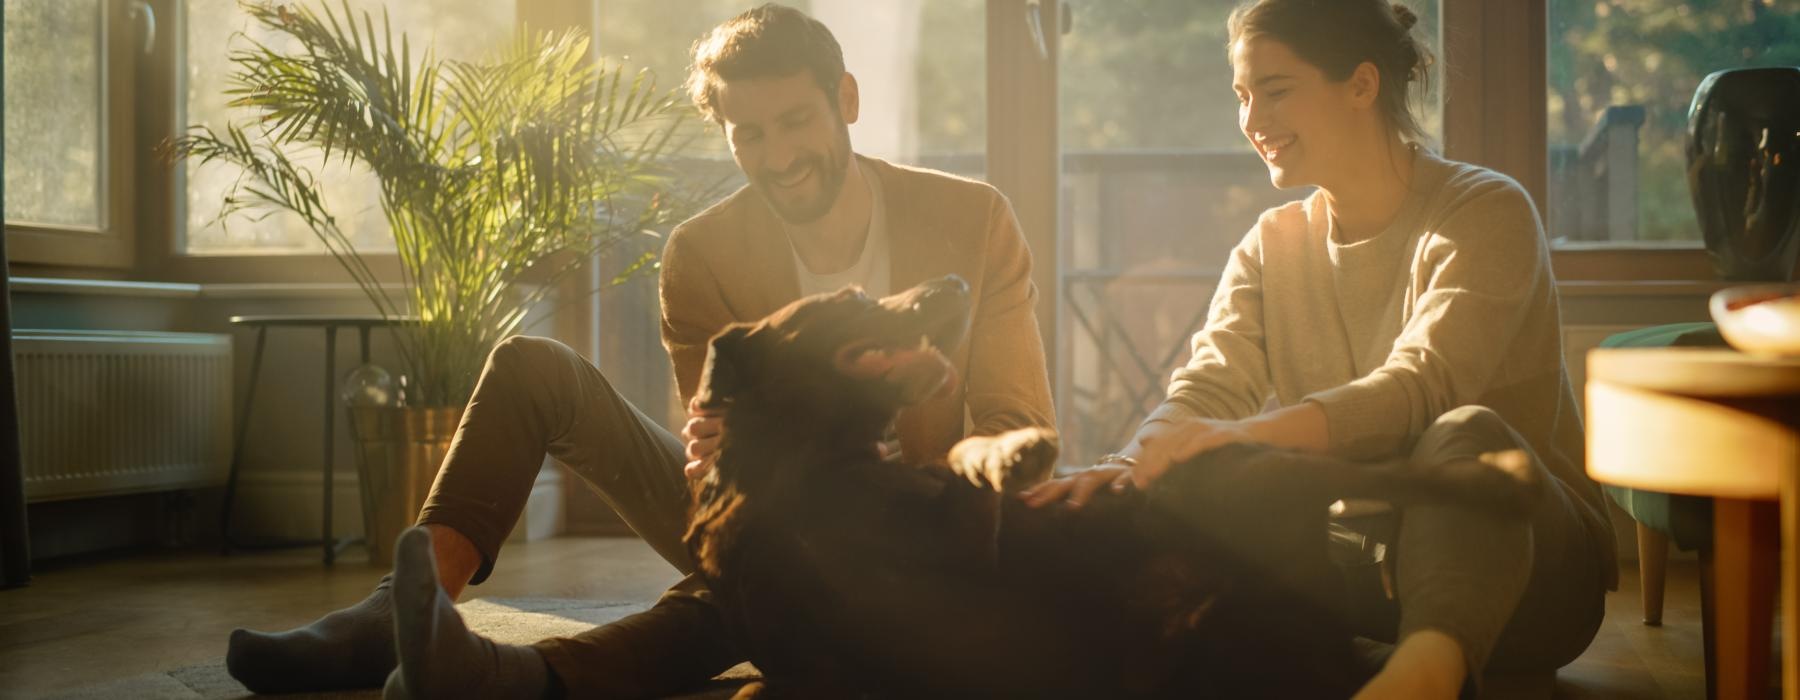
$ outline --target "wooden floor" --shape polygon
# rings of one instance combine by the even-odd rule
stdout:
[[[54,564],[38,571],[31,587],[0,592],[0,697],[29,697],[57,689],[93,684],[196,663],[224,655],[227,633],[236,626],[282,630],[362,598],[383,572],[364,563],[321,567],[316,550],[307,549],[220,556],[199,552],[117,555]],[[1640,698],[1704,698],[1696,566],[1691,560],[1671,561],[1664,626],[1655,629],[1641,625],[1635,570],[1624,570],[1621,591],[1609,597],[1607,622],[1589,652],[1557,676],[1554,689],[1531,683],[1494,688],[1497,697]],[[490,581],[469,591],[464,597],[539,597],[650,601],[677,578],[675,572],[638,540],[621,538],[560,538],[508,547]],[[353,550],[344,558],[356,562],[362,554]]]

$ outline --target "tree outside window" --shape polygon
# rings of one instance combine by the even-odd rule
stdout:
[[[1546,220],[1550,235],[1560,242],[1593,241],[1611,244],[1699,244],[1700,235],[1685,178],[1686,114],[1695,89],[1706,74],[1727,68],[1800,65],[1800,3],[1782,0],[1548,0],[1548,136],[1552,174]],[[1583,179],[1591,179],[1593,159],[1609,138],[1629,138],[1636,135],[1635,171],[1606,174],[1634,179],[1636,225],[1619,228],[1591,216],[1600,199]],[[1609,107],[1618,108],[1611,116],[1633,122],[1641,118],[1641,125],[1595,133]]]

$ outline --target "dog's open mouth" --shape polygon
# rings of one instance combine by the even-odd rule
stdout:
[[[895,347],[869,341],[853,343],[839,350],[836,359],[837,369],[849,376],[865,379],[881,379],[897,388],[903,405],[910,405],[952,393],[956,388],[958,376],[951,362],[933,343],[929,336],[920,336],[916,345]]]
[[[878,302],[887,315],[878,332],[846,344],[838,350],[834,359],[839,371],[857,378],[882,380],[895,388],[903,405],[911,405],[954,393],[959,380],[956,370],[945,353],[960,344],[967,330],[970,311],[969,288],[961,279],[952,276],[929,282]]]

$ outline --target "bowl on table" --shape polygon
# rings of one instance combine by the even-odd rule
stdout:
[[[1800,357],[1800,284],[1769,284],[1734,287],[1721,290],[1712,295],[1709,302],[1709,311],[1721,334],[1732,347],[1747,354],[1774,357]]]

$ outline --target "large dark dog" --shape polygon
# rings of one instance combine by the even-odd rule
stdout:
[[[1042,479],[1054,460],[1053,436],[1035,428],[961,442],[945,464],[899,464],[882,460],[877,445],[899,410],[951,388],[957,380],[944,352],[964,343],[971,303],[965,283],[948,277],[878,301],[852,290],[801,300],[759,323],[728,328],[714,339],[700,393],[703,404],[728,409],[724,439],[710,475],[698,483],[687,545],[720,605],[733,638],[766,676],[765,692],[813,697],[884,695],[908,697],[1346,696],[1366,678],[1337,610],[1342,578],[1326,556],[1327,505],[1344,497],[1378,497],[1401,502],[1449,498],[1522,513],[1536,491],[1526,469],[1496,467],[1474,455],[1445,464],[1353,463],[1250,446],[1219,449],[1173,469],[1147,492],[1099,496],[1083,510],[1029,509],[1004,493]]]

